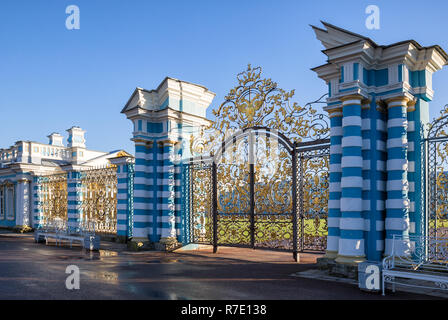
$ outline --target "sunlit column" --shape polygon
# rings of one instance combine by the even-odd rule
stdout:
[[[348,264],[355,264],[365,259],[364,237],[364,219],[362,214],[363,206],[362,196],[363,182],[362,172],[363,168],[362,145],[362,137],[361,130],[362,126],[361,109],[361,101],[363,97],[359,95],[351,95],[341,98],[343,115],[342,122],[343,133],[342,144],[342,153],[341,166],[342,170],[341,185],[341,203],[340,234],[338,254],[336,262]]]
[[[134,161],[133,157],[127,156],[116,157],[109,161],[117,167],[117,214],[116,218],[117,228],[117,235],[126,239],[133,236],[133,226],[134,218],[133,220],[134,207],[133,203],[134,199]]]
[[[31,226],[30,215],[30,181],[27,179],[18,179],[16,186],[16,202],[15,206],[16,210],[16,226],[24,227],[27,226]]]
[[[135,241],[148,241],[152,233],[153,223],[154,193],[152,189],[154,184],[153,182],[154,168],[152,164],[153,158],[153,149],[154,143],[150,141],[138,139],[134,139],[135,145],[135,167],[134,190],[133,239]]]
[[[386,232],[385,255],[391,254],[393,238],[394,235],[405,236],[409,235],[409,212],[408,183],[407,176],[408,168],[407,151],[408,147],[407,132],[408,123],[407,118],[407,104],[410,100],[406,97],[398,97],[387,100],[388,112],[387,133],[388,131],[387,146],[387,188],[386,215],[385,226]],[[400,240],[395,243],[394,251],[398,254],[404,254],[409,248],[409,242]]]
[[[176,215],[176,178],[175,180],[176,171],[174,148],[177,141],[166,140],[159,143],[160,148],[159,159],[160,166],[158,168],[158,175],[159,179],[157,195],[159,202],[158,207],[159,205],[160,214],[158,218],[158,223],[160,230],[160,234],[161,238],[177,238],[177,225],[180,221]]]
[[[339,225],[341,214],[340,208],[341,188],[341,180],[342,172],[341,168],[342,148],[342,108],[339,108],[330,112],[330,123],[331,127],[330,138],[330,168],[329,179],[330,183],[329,186],[328,225],[327,248],[325,257],[333,259],[337,257],[339,246],[340,232]]]

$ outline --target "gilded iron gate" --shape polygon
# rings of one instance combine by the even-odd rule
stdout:
[[[293,175],[293,144],[283,135],[267,128],[256,127],[245,129],[230,138],[222,147],[214,158],[214,163],[216,174],[214,179],[216,191],[215,197],[216,201],[215,215],[217,220],[216,245],[241,245],[256,248],[265,248],[296,251],[294,236],[296,209],[296,201],[294,189],[295,179]]]
[[[189,196],[184,200],[186,232],[186,241],[212,243],[216,252],[218,245],[231,245],[292,251],[297,258],[297,251],[309,250],[320,251],[326,250],[329,155],[329,127],[326,115],[318,113],[311,105],[322,103],[325,95],[303,107],[289,101],[295,91],[285,91],[270,79],[261,77],[261,68],[248,65],[247,70],[237,75],[238,85],[231,90],[219,108],[213,111],[216,120],[207,128],[202,128],[198,135],[190,137],[190,154],[201,157],[192,158],[185,166],[184,190]],[[211,157],[203,157],[207,150]]]
[[[186,204],[189,211],[188,218],[189,242],[213,244],[215,253],[219,245],[261,248],[291,251],[296,259],[298,252],[309,251],[320,252],[326,250],[327,222],[328,211],[329,139],[303,143],[293,143],[284,135],[268,128],[255,127],[245,129],[229,138],[221,147],[214,157],[193,159],[185,166],[188,179],[189,197]]]

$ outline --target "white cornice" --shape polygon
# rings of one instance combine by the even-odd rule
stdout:
[[[203,86],[172,78],[166,77],[161,83],[156,90],[148,90],[140,88],[136,88],[128,101],[122,111],[122,113],[127,113],[135,108],[139,107],[148,110],[158,110],[165,102],[168,98],[179,101],[188,101],[195,104],[198,107],[204,110],[210,105],[215,95],[215,94]]]
[[[182,123],[194,125],[203,125],[208,126],[211,122],[211,121],[203,117],[188,113],[175,110],[169,108],[153,111],[147,110],[139,107],[132,110],[126,112],[127,118],[131,120],[138,119],[145,119],[152,122],[162,122],[167,120],[182,121]]]
[[[385,46],[377,45],[375,42],[368,38],[337,27],[327,23],[322,22],[326,28],[326,30],[312,26],[317,38],[326,49],[322,51],[328,58],[329,64],[334,64],[338,69],[343,63],[350,62],[362,62],[366,69],[382,69],[394,64],[406,64],[411,71],[420,70],[426,70],[433,72],[441,69],[448,62],[448,55],[439,46],[423,47],[413,40],[404,41]],[[311,69],[316,71],[321,78],[328,82],[328,69],[321,67]]]

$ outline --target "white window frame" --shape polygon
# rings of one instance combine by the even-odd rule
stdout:
[[[4,197],[5,201],[4,205],[5,211],[6,220],[12,221],[15,220],[15,188],[14,184],[10,183],[6,183],[4,187]]]

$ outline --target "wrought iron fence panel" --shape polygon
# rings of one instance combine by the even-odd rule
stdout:
[[[190,176],[192,180],[190,193],[191,197],[191,204],[193,212],[190,222],[190,226],[192,241],[196,243],[212,244],[212,231],[211,192],[211,167],[209,164],[201,163],[197,163],[190,166]]]
[[[255,195],[254,218],[255,228],[254,232],[255,236],[255,246],[258,247],[292,250],[294,249],[293,240],[293,217],[292,168],[292,159],[290,151],[280,144],[275,139],[262,135],[257,135],[255,140],[255,174],[254,191]]]
[[[429,198],[428,205],[428,235],[434,237],[448,237],[448,170],[447,165],[448,138],[442,140],[438,139],[434,141],[429,140],[427,144],[428,152],[428,194]]]
[[[81,206],[81,219],[80,223],[83,229],[87,231],[112,234],[116,234],[117,230],[117,174],[115,166],[105,167],[105,168],[86,170],[81,172],[80,176],[82,197]]]
[[[299,211],[298,218],[298,247],[300,251],[308,250],[313,251],[325,251],[327,242],[328,228],[327,222],[328,216],[329,182],[329,144],[324,144],[297,150],[298,186]]]
[[[217,221],[217,244],[226,245],[245,245],[250,246],[252,242],[251,219],[251,193],[249,160],[248,156],[249,148],[249,142],[246,136],[231,145],[230,149],[223,152],[221,162],[217,164],[217,213],[216,217]]]
[[[67,203],[68,198],[67,181],[67,176],[66,172],[61,174],[57,174],[38,177],[37,181],[39,188],[39,200],[40,216],[41,214],[39,225],[48,225],[66,223],[68,218]]]
[[[441,112],[441,116],[433,121],[429,126],[427,138],[423,142],[426,158],[422,163],[427,168],[423,168],[422,172],[426,177],[427,206],[425,208],[427,211],[425,232],[428,236],[436,238],[448,238],[448,132],[448,105]]]

